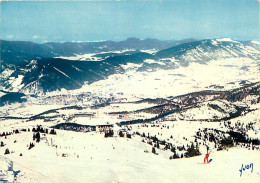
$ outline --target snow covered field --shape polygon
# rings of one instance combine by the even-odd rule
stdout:
[[[83,133],[57,130],[57,135],[43,135],[42,140],[29,150],[27,146],[32,140],[33,132],[23,132],[2,138],[1,139],[6,145],[0,148],[0,166],[1,164],[0,179],[21,182],[122,182],[207,182],[259,182],[260,178],[260,150],[250,150],[243,148],[234,147],[227,150],[219,151],[213,150],[209,156],[214,160],[209,164],[202,164],[206,147],[201,147],[202,155],[190,158],[169,160],[171,152],[160,149],[156,149],[158,155],[151,153],[152,146],[143,142],[141,137],[134,135],[130,138],[122,138],[117,135],[111,138],[104,138],[104,134],[97,132]],[[173,140],[181,142],[185,136],[191,139],[196,129],[204,127],[218,128],[220,123],[196,123],[181,121],[179,122],[166,122],[158,125],[174,125],[174,128],[160,130],[160,128],[152,127],[138,128],[151,134],[159,132],[166,136],[174,133]],[[240,170],[242,165],[249,165],[253,162],[253,170],[249,169],[244,171],[240,177]],[[3,156],[5,148],[15,152]],[[132,125],[132,131],[138,129],[137,125]],[[24,124],[23,128],[31,125]],[[185,129],[183,131],[178,129]]]
[[[45,128],[52,126],[53,122],[43,122],[43,120],[37,120],[29,122],[21,122],[21,120],[7,119],[0,122],[0,135],[4,132],[13,132],[16,128],[21,131],[16,134],[0,137],[0,141],[4,141],[4,147],[0,147],[0,180],[10,182],[101,182],[199,182],[220,182],[259,182],[260,178],[260,150],[252,150],[252,147],[244,148],[237,146],[218,151],[213,147],[212,143],[208,143],[199,147],[200,151],[202,155],[189,158],[174,159],[170,161],[169,157],[173,154],[171,151],[163,149],[163,145],[156,149],[157,156],[152,153],[152,146],[147,142],[150,140],[141,141],[145,139],[134,132],[144,133],[152,136],[156,135],[158,139],[168,141],[178,146],[194,142],[194,136],[198,129],[212,128],[224,131],[229,130],[224,126],[224,122],[213,122],[171,121],[160,122],[149,124],[138,124],[119,127],[115,128],[115,137],[104,138],[104,133],[98,132],[92,132],[86,133],[58,130],[56,130],[58,135],[42,134],[39,144],[32,140],[33,135],[32,128],[41,125]],[[256,121],[254,129],[260,130],[260,120],[259,105],[255,105],[257,110],[235,119],[231,120],[232,125],[239,121],[247,124],[252,121]],[[209,164],[202,164],[204,156],[206,152],[206,145],[210,147],[211,151],[210,157],[214,160]],[[117,131],[122,129],[133,135],[131,138],[119,137]],[[259,134],[251,128],[248,132],[251,138],[260,138]],[[251,165],[253,162],[253,169],[247,169],[240,174],[241,166]],[[33,141],[36,145],[32,149],[28,150],[28,145]],[[10,150],[10,154],[4,155],[6,148]],[[30,132],[20,130],[29,128]],[[113,103],[112,108],[118,105]],[[130,104],[127,109],[131,109]]]
[[[192,92],[199,91],[206,89],[214,89],[213,86],[217,86],[220,89],[224,90],[233,89],[241,86],[240,84],[241,80],[253,82],[257,82],[260,77],[258,66],[258,62],[248,58],[230,58],[221,60],[211,61],[206,64],[192,63],[186,67],[180,67],[176,69],[164,70],[159,69],[152,72],[137,72],[138,67],[134,67],[125,74],[116,74],[109,77],[108,79],[93,83],[93,84],[84,86],[80,89],[75,91],[76,92],[88,91],[99,96],[106,96],[110,94],[122,93],[122,98],[126,98],[129,100],[142,97],[151,98],[175,96]],[[178,65],[177,61],[174,62]]]

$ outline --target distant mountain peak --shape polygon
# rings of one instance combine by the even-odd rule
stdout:
[[[252,40],[251,43],[255,44],[260,45],[260,42],[258,41],[256,41]]]
[[[216,41],[223,42],[234,42],[238,43],[238,41],[235,41],[230,38],[221,38],[219,39],[215,39]]]

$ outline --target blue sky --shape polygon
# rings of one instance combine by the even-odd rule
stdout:
[[[0,39],[11,40],[23,40],[37,42],[55,41],[59,42],[72,41],[123,40],[130,37],[135,37],[143,39],[148,38],[154,38],[163,40],[167,40],[191,38],[201,39],[229,37],[236,40],[259,40],[259,34],[260,30],[259,21],[259,1],[255,0],[201,0],[135,1],[110,1],[105,1],[32,1],[1,1],[1,14]]]

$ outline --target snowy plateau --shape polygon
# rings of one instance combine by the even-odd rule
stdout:
[[[191,40],[166,42],[155,40],[140,40],[132,38],[122,42],[52,43],[37,44],[25,42],[15,42],[1,41],[0,116],[0,182],[9,183],[21,183],[48,182],[52,183],[91,182],[166,182],[194,183],[201,182],[219,182],[232,183],[245,182],[260,183],[260,44],[256,41],[234,41],[228,38],[209,40]],[[210,163],[203,163],[208,147]]]

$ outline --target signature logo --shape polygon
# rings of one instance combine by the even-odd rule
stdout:
[[[243,171],[247,171],[247,170],[251,169],[251,174],[253,171],[253,163],[252,163],[248,165],[246,165],[242,164],[240,171],[239,169],[240,175],[241,178]]]

